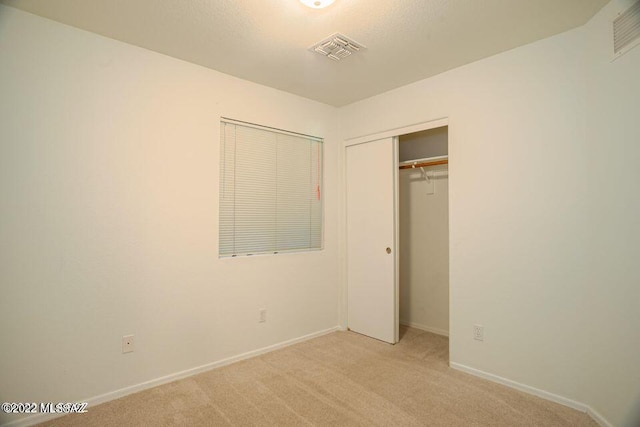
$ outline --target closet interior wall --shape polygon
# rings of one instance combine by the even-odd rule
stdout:
[[[448,212],[448,164],[412,169],[399,169],[399,263],[400,323],[444,335],[448,335],[449,327],[449,247]],[[443,156],[447,156],[448,138],[448,127],[442,127],[400,136],[399,141],[399,159],[400,163],[412,160]]]

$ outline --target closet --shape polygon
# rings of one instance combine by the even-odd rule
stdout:
[[[448,336],[448,270],[448,127],[447,118],[434,121],[369,136],[354,138],[345,142],[345,189],[346,251],[345,264],[347,288],[347,327],[351,330],[393,344],[400,340],[399,327],[400,323]]]
[[[401,324],[448,336],[449,324],[449,244],[448,221],[448,128],[447,126],[399,136],[399,177],[398,181],[399,201],[399,231],[399,320]]]

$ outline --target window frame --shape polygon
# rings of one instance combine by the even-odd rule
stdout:
[[[324,138],[307,134],[282,129],[275,127],[267,126],[221,116],[218,122],[219,148],[218,153],[220,157],[218,161],[219,168],[218,179],[218,240],[217,249],[218,259],[222,260],[229,259],[240,259],[245,258],[286,254],[304,254],[323,251],[325,247],[325,210],[324,187],[324,171],[325,167],[324,162]],[[222,136],[222,131],[225,124],[240,126],[271,132],[275,134],[281,134],[305,139],[319,144],[319,156],[320,164],[319,169],[320,176],[317,182],[320,188],[319,227],[319,246],[317,247],[287,249],[274,251],[256,251],[251,253],[223,254],[221,250],[221,218],[222,209],[221,196],[223,191],[223,175],[225,171],[223,163],[223,153],[225,142]]]

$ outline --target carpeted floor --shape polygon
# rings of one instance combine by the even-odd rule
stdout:
[[[88,409],[88,413],[70,415],[42,424],[61,426],[157,426],[180,425],[296,426],[300,425],[345,426],[586,426],[598,427],[588,415],[452,369],[448,367],[448,338],[411,328],[402,327],[400,344],[393,346],[350,332],[337,332],[254,358],[135,394]]]

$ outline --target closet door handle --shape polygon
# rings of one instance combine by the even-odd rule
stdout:
[[[391,254],[392,251],[390,247],[387,247],[386,249],[386,253],[389,254]]]

